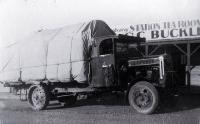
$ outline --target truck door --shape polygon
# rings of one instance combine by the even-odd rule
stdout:
[[[110,39],[107,39],[100,42],[96,49],[97,50],[97,54],[95,58],[94,56],[91,61],[92,74],[92,78],[91,85],[94,87],[109,87],[114,85],[115,74],[114,69],[114,55],[113,53],[114,49],[113,41],[110,37]]]

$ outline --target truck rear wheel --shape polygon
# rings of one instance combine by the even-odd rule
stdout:
[[[46,108],[49,103],[49,94],[46,86],[40,85],[33,85],[35,86],[31,86],[29,89],[28,96],[28,100],[33,110],[42,110]]]
[[[129,100],[129,104],[138,112],[144,114],[150,114],[154,112],[158,105],[159,98],[158,97],[158,92],[156,88],[150,83],[145,81],[139,81],[141,82],[137,82],[135,85],[134,84],[131,88],[129,92],[128,98]]]

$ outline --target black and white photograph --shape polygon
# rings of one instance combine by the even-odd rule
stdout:
[[[200,0],[0,0],[0,124],[200,124]]]

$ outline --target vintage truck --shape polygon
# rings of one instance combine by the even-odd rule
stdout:
[[[172,61],[174,52],[173,54],[167,46],[163,47],[164,50],[160,50],[156,47],[151,47],[156,44],[146,42],[144,38],[122,35],[116,35],[105,22],[98,20],[94,20],[90,22],[51,30],[40,30],[24,40],[11,45],[1,50],[0,76],[0,80],[5,86],[12,87],[22,87],[28,89],[28,93],[27,97],[31,107],[35,110],[40,110],[45,109],[48,105],[50,100],[56,99],[65,105],[74,104],[78,96],[105,92],[111,92],[115,91],[124,93],[132,107],[140,113],[147,114],[153,113],[156,109],[159,103],[160,90],[173,89],[175,83],[172,79],[174,75],[174,69]],[[161,49],[162,44],[158,45]]]

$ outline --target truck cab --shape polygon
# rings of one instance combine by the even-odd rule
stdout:
[[[105,37],[96,39],[93,43],[92,47],[90,65],[90,84],[94,87],[109,87],[124,86],[124,89],[128,82],[129,82],[133,80],[141,80],[143,79],[158,83],[154,85],[160,86],[164,87],[164,80],[166,75],[165,70],[165,63],[164,61],[169,57],[165,54],[153,56],[143,56],[138,54],[131,51],[130,45],[135,44],[137,44],[141,42],[145,42],[143,38],[132,37],[128,36],[121,36],[115,37],[117,36],[113,37]],[[151,78],[155,78],[156,75],[157,80]]]
[[[167,72],[169,68],[169,56],[165,54],[150,56],[145,56],[136,52],[133,52],[130,46],[136,44],[139,50],[140,42],[145,42],[145,39],[141,38],[121,35],[117,37],[108,37],[98,38],[94,40],[92,47],[90,65],[90,86],[97,88],[114,88],[119,90],[128,92],[128,97],[130,105],[139,112],[147,114],[152,113],[156,108],[158,104],[158,93],[157,88],[166,86],[166,80]]]

